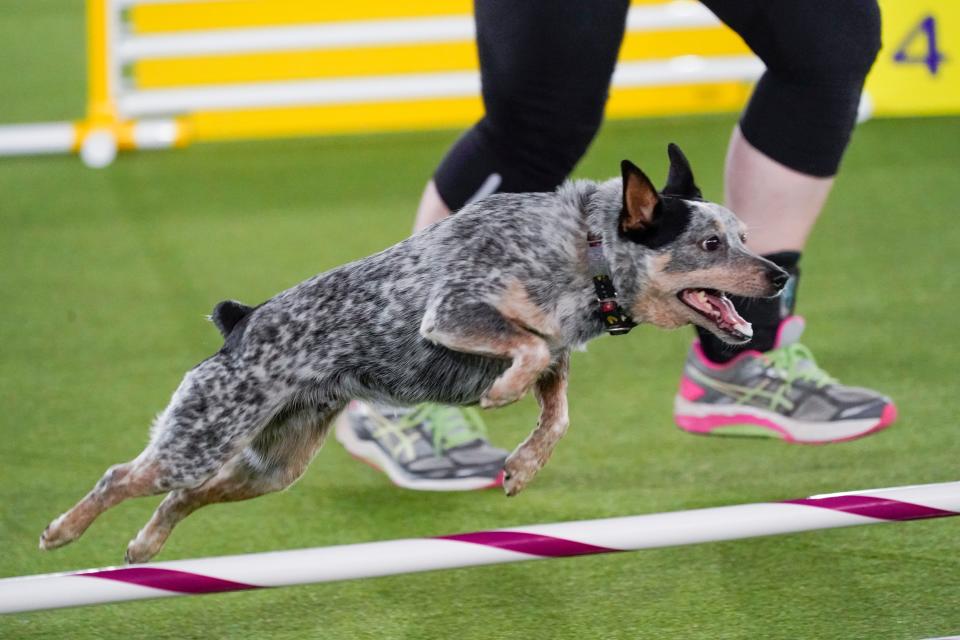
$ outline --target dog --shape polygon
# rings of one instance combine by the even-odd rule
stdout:
[[[175,525],[195,510],[210,503],[243,500],[286,488],[300,477],[322,444],[333,419],[352,398],[406,404],[429,402],[490,408],[514,403],[532,389],[540,406],[539,424],[505,461],[504,490],[511,497],[523,489],[546,462],[568,427],[567,387],[569,354],[605,332],[623,333],[639,322],[670,329],[693,323],[732,343],[746,343],[753,332],[724,294],[752,297],[777,296],[789,276],[779,267],[745,248],[745,228],[729,209],[704,200],[683,152],[671,143],[667,185],[659,193],[645,173],[628,160],[621,163],[621,176],[604,182],[568,181],[552,193],[494,194],[382,252],[313,277],[253,308],[231,301],[218,304],[211,317],[226,339],[220,350],[187,372],[165,410],[155,420],[148,445],[134,460],[110,467],[86,496],[47,527],[40,539],[40,549],[54,549],[77,539],[102,512],[129,498],[167,493],[153,516],[127,547],[126,562],[145,562],[159,552]]]

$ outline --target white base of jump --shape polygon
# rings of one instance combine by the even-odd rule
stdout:
[[[43,154],[64,153],[71,151],[75,145],[77,132],[74,124],[70,122],[52,122],[44,123],[0,126],[0,156],[9,156]]]
[[[97,127],[79,126],[70,122],[44,123],[0,126],[0,157],[67,153],[77,150],[86,165],[93,168],[105,167],[113,162],[120,146],[117,127],[113,126]],[[128,122],[129,134],[126,148],[149,149],[161,149],[176,146],[179,136],[177,121],[169,118],[153,118]]]
[[[327,582],[493,564],[684,545],[868,524],[960,515],[960,481],[816,496],[792,501],[741,505],[646,515],[537,525],[429,538],[398,540],[308,549],[165,562],[95,570],[0,579],[0,614],[142,599]]]

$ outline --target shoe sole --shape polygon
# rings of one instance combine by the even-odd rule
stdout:
[[[814,422],[794,420],[764,409],[741,405],[717,405],[692,402],[678,395],[675,399],[674,408],[676,424],[681,430],[699,435],[715,435],[777,438],[791,443],[808,444],[823,444],[850,441],[873,434],[889,426],[897,417],[896,406],[891,403],[886,405],[879,418],[822,422]]]
[[[335,427],[335,437],[351,456],[386,475],[397,486],[408,489],[422,491],[450,492],[480,490],[501,487],[503,483],[503,470],[494,479],[479,477],[444,479],[425,479],[412,476],[400,467],[378,446],[374,443],[357,437],[347,422],[349,418],[343,413],[337,421]]]

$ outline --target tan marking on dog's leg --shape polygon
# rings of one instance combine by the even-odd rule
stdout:
[[[459,325],[450,328],[448,319],[438,315],[435,306],[425,314],[420,331],[426,339],[453,350],[500,358],[510,358],[512,363],[493,383],[479,401],[483,408],[497,407],[512,403],[521,398],[550,364],[551,353],[544,339],[524,328],[516,325],[515,321],[503,317],[497,309],[485,308],[487,313],[498,314],[497,318],[504,326],[504,330],[494,334],[484,334]]]
[[[481,400],[481,406],[485,408],[504,406],[521,398],[550,363],[551,356],[544,339],[517,342],[513,345],[510,354],[514,361],[514,365],[497,379]],[[514,280],[506,289],[496,308],[504,317],[518,325],[535,333],[541,337],[553,337],[559,333],[559,326],[543,310],[531,301],[525,287],[518,280]]]
[[[481,398],[480,405],[484,408],[491,408],[504,406],[512,403],[523,397],[530,388],[534,385],[541,374],[550,365],[551,355],[549,349],[544,341],[531,335],[527,340],[518,340],[512,345],[509,353],[513,361],[510,367],[499,376]]]
[[[519,280],[514,280],[507,287],[495,308],[507,319],[544,337],[553,337],[560,333],[560,329],[556,321],[548,315],[530,299],[526,289]]]
[[[138,459],[130,462],[116,465],[108,470],[89,493],[72,508],[51,522],[41,535],[39,545],[41,550],[51,550],[65,545],[79,538],[98,516],[110,508],[129,498],[153,495],[161,491],[157,487],[158,469],[155,463]]]
[[[278,429],[288,428],[289,432],[270,442],[263,451],[248,450],[230,461],[215,476],[199,487],[172,491],[165,497],[148,522],[128,545],[125,557],[126,563],[141,563],[149,561],[161,550],[176,525],[199,508],[215,503],[243,501],[285,489],[301,477],[322,445],[327,432],[327,424],[302,422],[298,424],[280,425]]]
[[[563,354],[553,369],[544,374],[536,383],[535,392],[541,408],[541,412],[537,427],[528,437],[505,461],[504,490],[508,496],[513,496],[523,490],[541,468],[545,465],[556,445],[566,432],[569,424],[567,396],[567,386],[569,362],[569,354]]]

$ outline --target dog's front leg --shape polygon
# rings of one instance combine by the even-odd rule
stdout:
[[[481,355],[511,359],[512,363],[493,383],[480,399],[481,407],[488,408],[503,406],[519,400],[534,384],[544,370],[550,365],[551,353],[544,339],[503,315],[498,309],[491,305],[474,301],[458,303],[450,299],[442,299],[428,307],[420,328],[420,334],[432,342],[454,350]]]
[[[537,427],[528,437],[507,459],[504,468],[504,488],[507,496],[513,496],[522,491],[547,461],[556,445],[566,432],[569,424],[567,396],[566,397],[569,362],[569,354],[564,353],[555,365],[538,379],[534,388],[541,412]]]
[[[550,362],[550,352],[543,340],[536,337],[531,336],[523,340],[517,340],[510,347],[509,354],[513,361],[510,367],[496,380],[480,399],[480,406],[484,408],[493,408],[508,405],[522,398],[535,383],[539,375]]]

